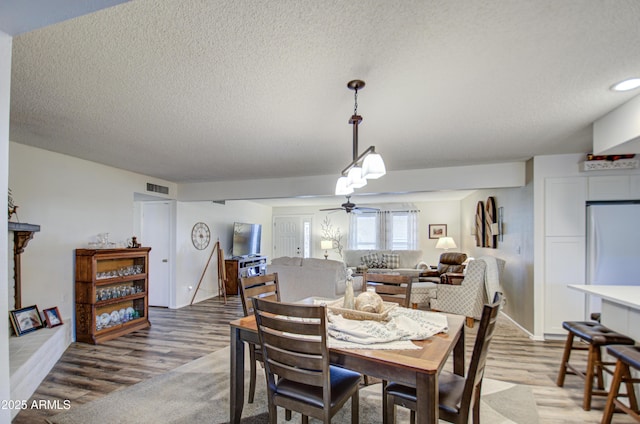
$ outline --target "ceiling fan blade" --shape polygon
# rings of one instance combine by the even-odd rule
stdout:
[[[332,208],[320,209],[320,211],[328,211],[343,210],[344,208],[339,207],[337,208]]]

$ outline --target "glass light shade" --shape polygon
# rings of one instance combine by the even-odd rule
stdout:
[[[436,248],[448,250],[449,249],[457,248],[457,247],[452,237],[440,237],[437,242],[436,247],[435,245]]]
[[[333,249],[333,241],[331,240],[321,240],[321,249],[325,250],[332,249]]]
[[[367,179],[362,177],[362,168],[355,166],[350,169],[347,177],[348,181],[347,185],[353,189],[361,188],[367,185]]]
[[[386,174],[386,170],[384,162],[380,154],[375,153],[371,153],[364,158],[362,169],[362,177],[368,179],[378,179]]]
[[[347,195],[352,194],[354,190],[353,187],[349,187],[348,184],[348,178],[343,176],[339,177],[336,184],[335,195]]]
[[[627,91],[635,89],[639,87],[640,87],[640,78],[630,78],[628,79],[620,82],[611,87],[612,90],[617,91]]]

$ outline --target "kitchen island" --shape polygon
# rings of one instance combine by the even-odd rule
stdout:
[[[628,336],[640,342],[640,326],[637,325],[640,321],[640,286],[590,285],[569,285],[568,287],[590,295],[600,297],[602,300],[601,323],[615,331],[619,332]]]

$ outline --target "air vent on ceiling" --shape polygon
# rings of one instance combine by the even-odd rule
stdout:
[[[169,188],[164,186],[159,185],[150,183],[147,183],[147,191],[164,194],[169,194]]]

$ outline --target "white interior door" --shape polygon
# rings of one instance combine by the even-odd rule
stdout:
[[[274,242],[273,251],[273,257],[281,257],[285,256],[294,257],[301,257],[303,254],[303,219],[299,216],[286,216],[282,217],[274,217],[274,231],[273,238]]]
[[[168,307],[170,300],[170,246],[171,210],[169,202],[142,202],[142,214],[141,239],[144,246],[148,246],[152,248],[149,259],[149,306],[155,306]]]

